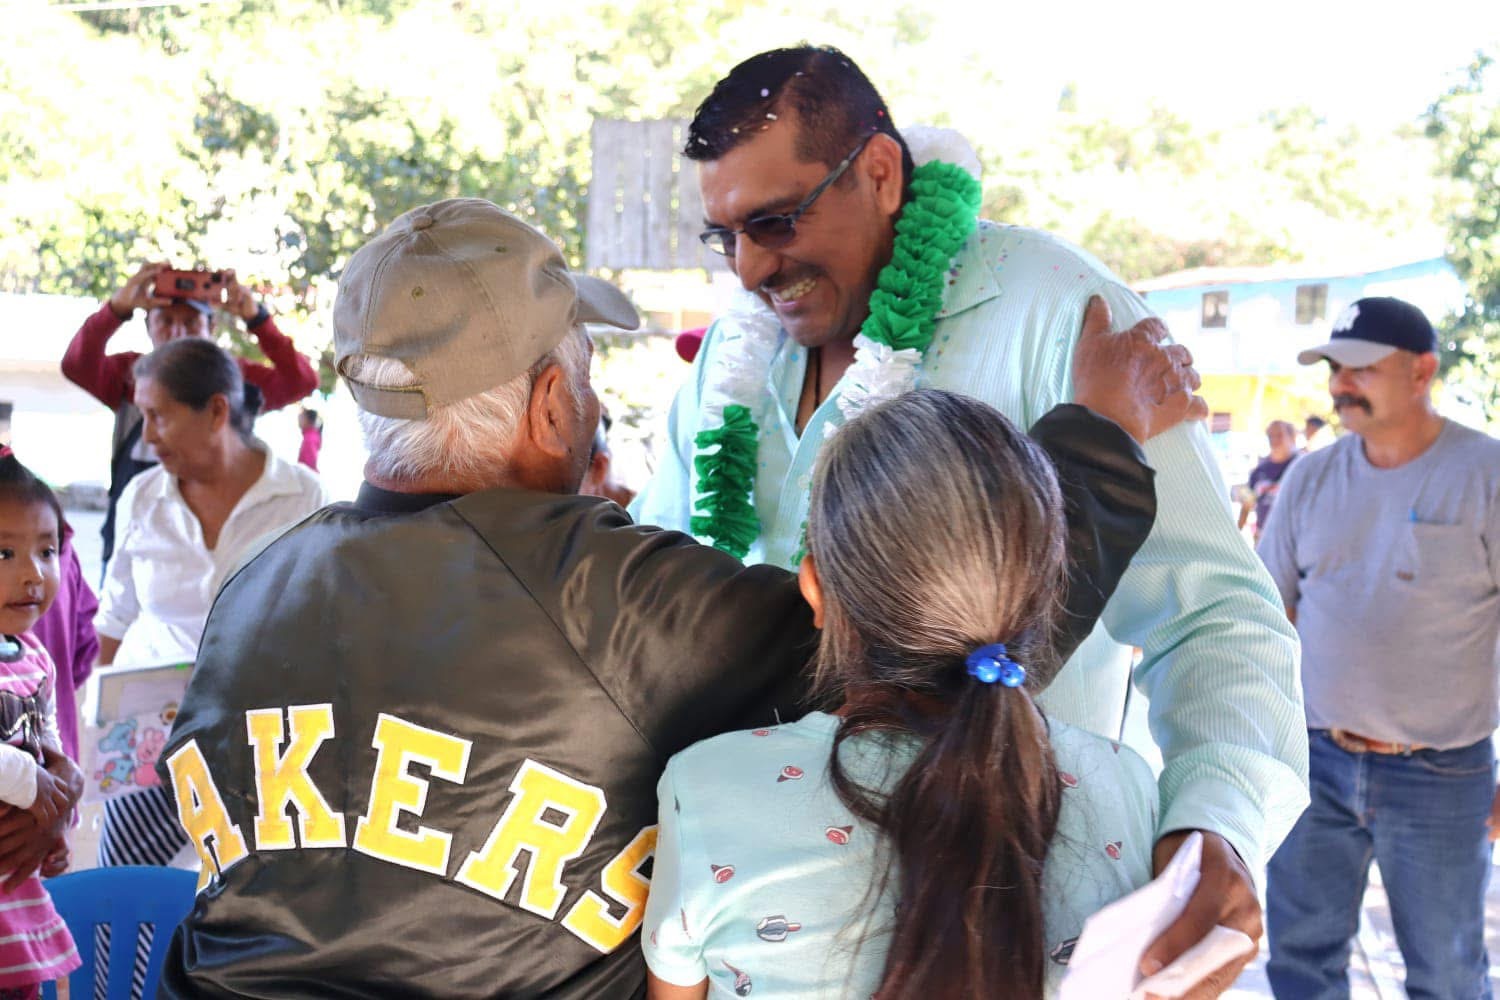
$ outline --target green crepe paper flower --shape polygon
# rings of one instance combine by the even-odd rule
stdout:
[[[702,492],[698,506],[702,513],[691,518],[690,527],[693,534],[712,539],[713,546],[742,560],[760,532],[760,525],[750,500],[758,451],[758,429],[748,408],[742,405],[729,405],[724,408],[724,423],[719,427],[701,431],[695,438],[696,454],[694,462]]]

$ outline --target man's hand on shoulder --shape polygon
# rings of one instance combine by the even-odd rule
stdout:
[[[1143,975],[1152,975],[1168,965],[1209,934],[1215,925],[1220,925],[1243,932],[1258,946],[1263,934],[1262,912],[1248,868],[1225,838],[1203,830],[1200,880],[1182,915],[1146,950],[1139,968]],[[1182,1000],[1212,1000],[1230,988],[1257,952],[1252,951],[1241,958],[1220,967],[1183,995]],[[1153,851],[1153,874],[1159,875],[1192,831],[1184,830],[1167,834],[1158,841]]]
[[[149,309],[170,304],[170,300],[155,295],[155,279],[157,274],[170,266],[168,262],[158,261],[144,264],[108,299],[109,306],[116,317],[123,322],[129,320],[137,309]]]
[[[1112,332],[1110,310],[1101,297],[1090,298],[1073,358],[1074,401],[1113,421],[1140,443],[1186,420],[1206,419],[1208,412],[1206,401],[1195,393],[1202,382],[1193,367],[1191,353],[1181,345],[1164,343],[1169,331],[1158,319],[1148,317],[1126,331]]]

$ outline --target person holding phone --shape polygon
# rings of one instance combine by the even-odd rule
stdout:
[[[132,402],[134,392],[132,368],[140,352],[105,353],[109,338],[140,309],[145,311],[146,324],[153,348],[183,337],[211,337],[215,309],[241,319],[270,364],[236,359],[245,383],[257,387],[262,397],[262,412],[277,409],[303,399],[318,387],[318,375],[312,364],[279,329],[265,304],[237,280],[236,271],[176,271],[165,261],[145,263],[79,328],[60,363],[63,375],[116,412],[112,443],[108,514],[102,529],[104,561],[112,557],[118,498],[131,478],[158,463],[154,454],[142,438],[142,417]]]

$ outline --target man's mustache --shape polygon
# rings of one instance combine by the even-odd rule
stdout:
[[[1335,410],[1355,406],[1362,408],[1368,414],[1372,413],[1371,405],[1366,398],[1348,394],[1340,394],[1334,396],[1332,400]]]

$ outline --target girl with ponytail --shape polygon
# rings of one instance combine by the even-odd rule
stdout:
[[[922,389],[853,419],[823,449],[814,477],[801,582],[821,632],[815,686],[836,712],[704,742],[673,758],[659,786],[661,824],[643,939],[653,998],[706,997],[711,978],[726,996],[905,999],[975,997],[1032,1000],[1054,992],[1085,916],[1150,880],[1157,792],[1146,762],[1117,743],[1047,720],[1036,699],[1057,673],[1067,649],[1092,624],[1068,617],[1070,554],[1084,548],[1065,516],[1063,494],[1048,455],[989,406],[955,394]],[[1119,428],[1084,411],[1094,439],[1138,455]]]

